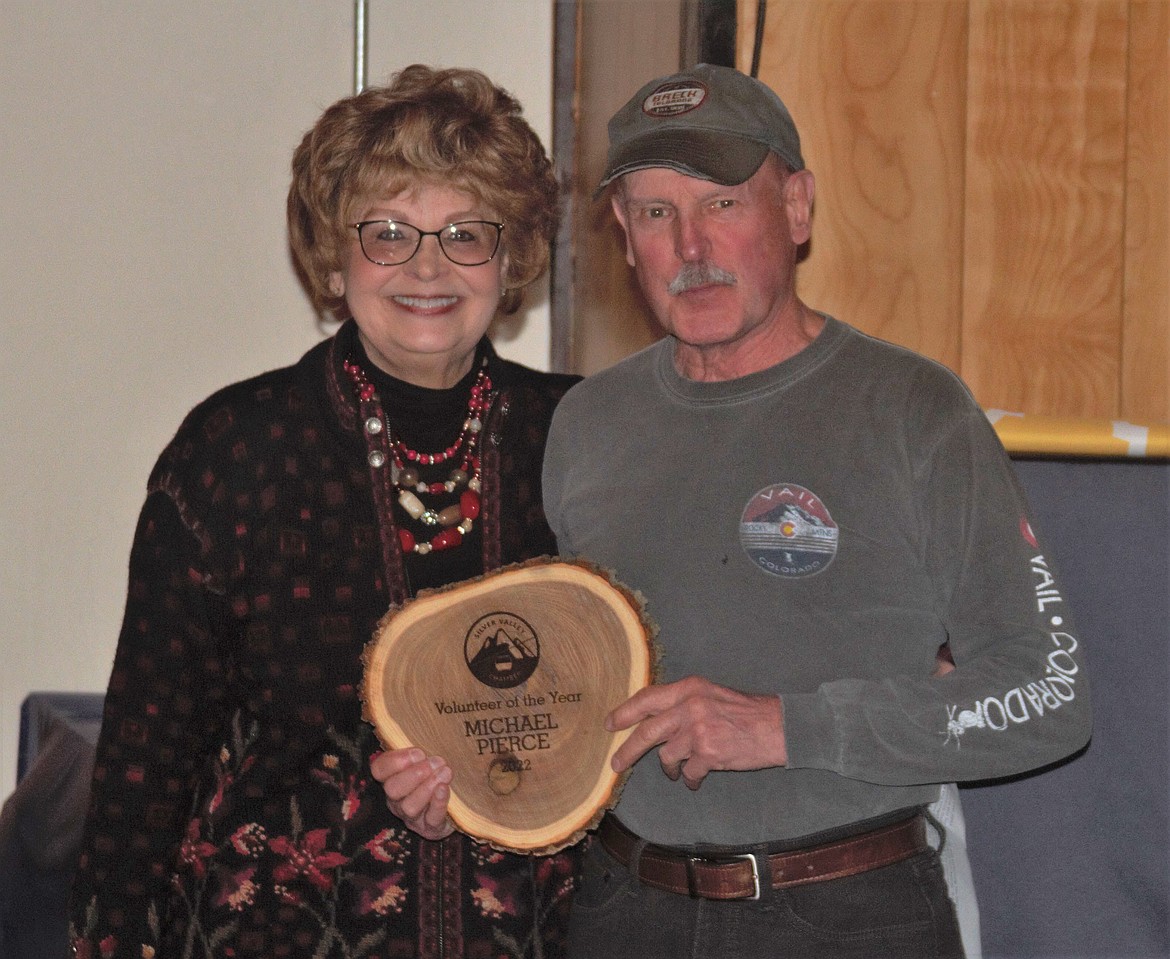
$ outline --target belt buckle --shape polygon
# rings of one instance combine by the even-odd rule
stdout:
[[[749,896],[736,897],[736,901],[759,901],[761,894],[761,885],[759,861],[756,854],[750,853],[746,854],[735,854],[725,857],[730,860],[750,860],[752,868],[753,893]],[[693,898],[699,898],[695,874],[695,865],[701,861],[711,861],[704,857],[689,856],[685,858],[688,888],[689,895]]]
[[[750,897],[746,897],[748,901],[759,901],[761,894],[761,886],[759,862],[756,854],[749,853],[737,855],[732,858],[741,859],[747,859],[751,861],[752,867],[753,893]]]

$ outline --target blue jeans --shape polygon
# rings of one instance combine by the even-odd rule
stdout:
[[[595,841],[586,853],[582,877],[573,901],[569,938],[569,959],[696,959],[703,956],[730,959],[962,959],[964,954],[954,909],[950,901],[937,852],[930,850],[899,863],[849,877],[763,892],[759,901],[718,902],[669,893],[644,885]]]

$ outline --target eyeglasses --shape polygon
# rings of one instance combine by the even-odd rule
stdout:
[[[492,260],[498,249],[504,224],[479,220],[470,220],[451,223],[437,231],[424,231],[410,224],[395,220],[371,220],[350,225],[357,231],[364,256],[373,263],[387,266],[404,264],[416,254],[424,237],[435,236],[444,255],[453,263],[463,266],[475,266],[484,264]]]

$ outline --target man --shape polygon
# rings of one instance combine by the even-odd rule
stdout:
[[[814,187],[788,110],[767,87],[731,69],[702,65],[644,86],[611,120],[608,164],[602,181],[625,236],[627,259],[666,338],[570,390],[554,418],[544,469],[545,508],[562,552],[598,562],[643,594],[660,630],[663,681],[638,693],[610,714],[607,725],[630,733],[612,763],[631,775],[591,847],[574,906],[572,954],[609,957],[722,956],[877,957],[962,956],[961,942],[924,811],[939,795],[939,784],[1018,773],[1062,758],[1087,742],[1092,721],[1081,653],[1050,564],[1028,525],[1026,504],[988,421],[960,382],[939,364],[862,334],[802,303],[793,287],[798,248],[810,238]],[[937,669],[936,654],[946,646],[956,668]]]

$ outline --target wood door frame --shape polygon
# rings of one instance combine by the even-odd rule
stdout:
[[[591,0],[556,0],[554,10],[553,77],[553,150],[558,177],[562,185],[562,216],[552,248],[550,294],[550,369],[560,372],[573,372],[573,353],[576,289],[575,279],[577,219],[585,214],[577,200],[581,186],[578,156],[580,138],[578,100],[581,71],[588,66],[581,63],[581,8]],[[701,62],[735,66],[737,31],[737,0],[678,0],[679,19],[678,67]]]

